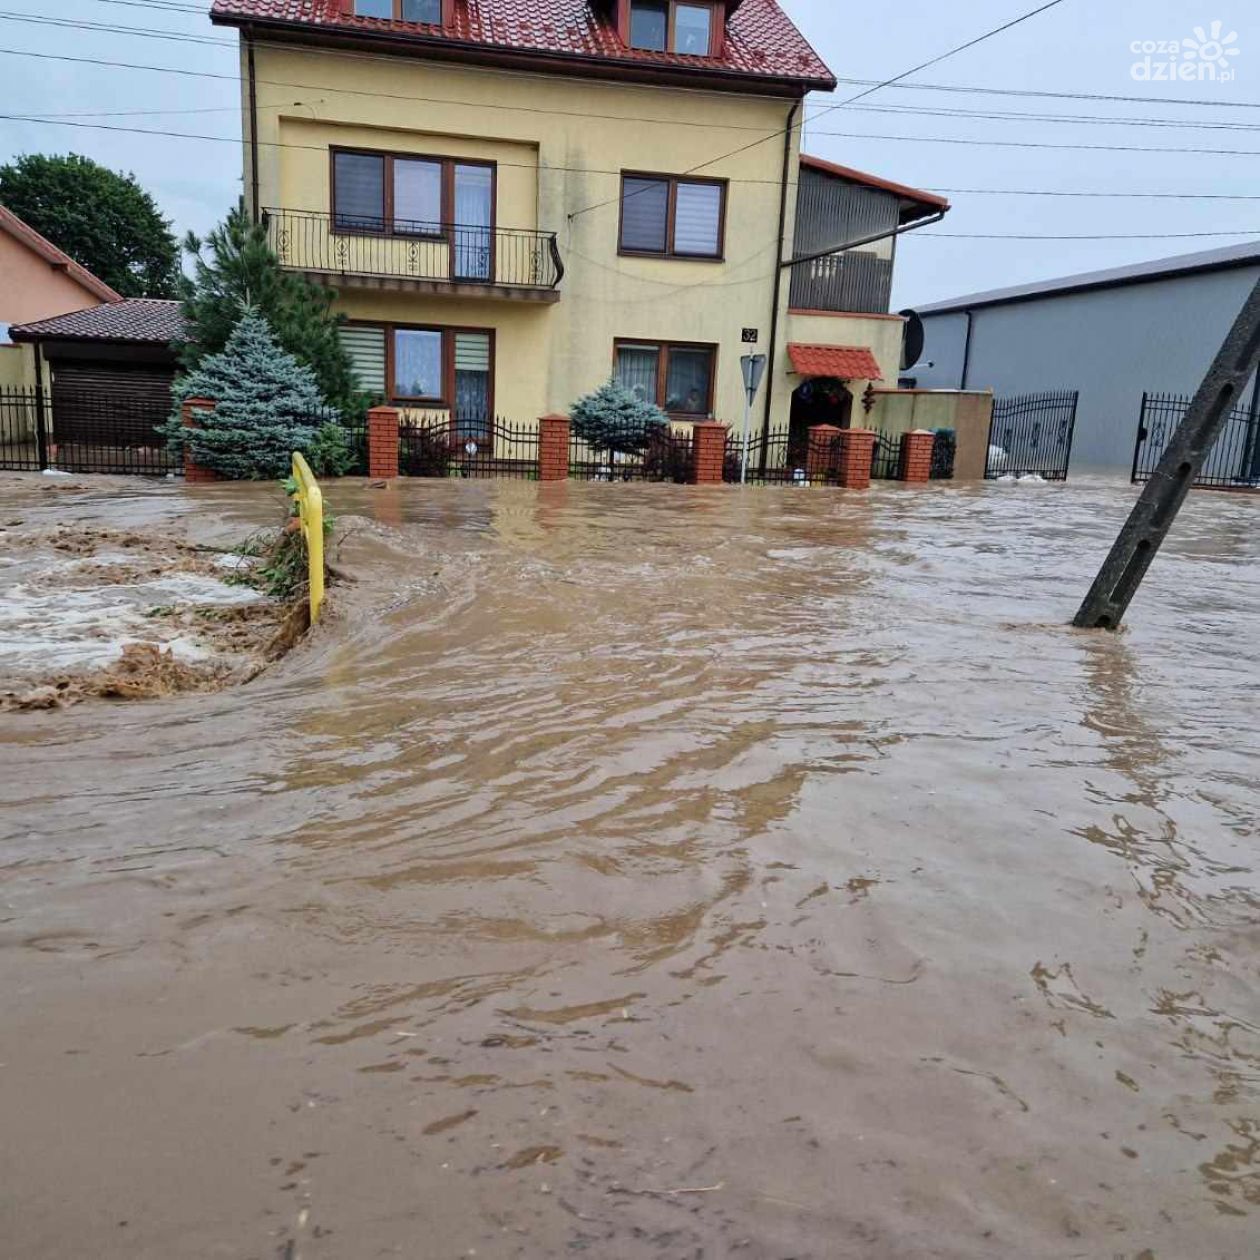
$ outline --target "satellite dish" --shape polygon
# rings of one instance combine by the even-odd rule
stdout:
[[[920,316],[912,310],[904,310],[898,313],[905,318],[901,364],[901,370],[905,371],[914,367],[921,360],[925,346],[925,331],[923,322]]]

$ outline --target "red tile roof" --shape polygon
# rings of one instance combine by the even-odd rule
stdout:
[[[912,203],[909,215],[903,213],[902,222],[911,221],[950,209],[950,202],[939,195],[802,153],[800,157],[800,166],[828,174],[875,189],[896,194],[904,201]]]
[[[121,295],[49,241],[10,210],[0,205],[0,230],[5,232],[43,259],[53,268],[63,272],[89,293],[106,303],[121,300]]]
[[[48,339],[168,344],[184,340],[185,327],[179,302],[155,299],[119,299],[112,303],[10,328],[10,334],[15,341],[31,341]]]
[[[794,373],[807,378],[827,377],[842,380],[883,380],[882,373],[870,347],[856,347],[808,345],[792,343],[787,347]]]
[[[700,57],[632,49],[622,42],[615,26],[614,7],[605,0],[452,0],[453,20],[446,26],[361,17],[343,11],[342,0],[214,0],[211,19],[221,25],[253,25],[261,31],[277,27],[389,40],[398,47],[407,46],[418,54],[446,47],[447,53],[463,50],[470,60],[488,53],[531,54],[601,66],[606,70],[684,72],[688,76],[791,83],[801,90],[834,90],[835,77],[774,0],[745,0],[731,6],[720,57]]]

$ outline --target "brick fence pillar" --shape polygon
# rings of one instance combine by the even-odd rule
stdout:
[[[840,438],[839,485],[852,489],[867,489],[870,485],[875,443],[878,434],[873,430],[856,428],[842,431]]]
[[[399,476],[399,410],[385,405],[368,410],[368,454],[369,476],[375,480],[393,480]]]
[[[725,475],[725,464],[728,429],[724,423],[713,421],[700,421],[693,424],[693,451],[694,463],[693,484],[702,485],[723,484]]]
[[[904,482],[921,484],[931,481],[932,458],[935,436],[933,432],[924,430],[917,430],[903,434],[900,455],[900,470],[901,478]]]
[[[835,426],[823,424],[812,426],[808,429],[808,444],[806,456],[806,478],[812,483],[820,483],[828,481],[835,475],[839,459],[839,441],[843,431]]]
[[[555,414],[539,418],[539,440],[538,479],[545,482],[566,481],[569,475],[570,447],[570,422],[567,416]]]
[[[195,429],[200,427],[199,416],[214,411],[216,406],[215,401],[203,398],[190,398],[183,402],[181,408],[181,421],[184,428]],[[190,447],[185,443],[184,454],[184,475],[187,483],[208,483],[220,480],[219,473],[198,464],[192,459]]]

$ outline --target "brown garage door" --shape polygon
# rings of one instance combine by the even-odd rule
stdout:
[[[169,417],[172,407],[171,391],[173,374],[170,368],[101,363],[62,363],[55,366],[52,388],[54,441],[64,443],[118,447],[151,447],[163,445],[154,428]]]

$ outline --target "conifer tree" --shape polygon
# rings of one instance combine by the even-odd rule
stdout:
[[[283,350],[262,314],[251,308],[242,315],[221,353],[205,357],[197,368],[176,381],[175,393],[177,404],[196,396],[216,401],[215,410],[203,414],[196,428],[184,428],[178,410],[164,429],[173,448],[186,448],[193,461],[230,479],[269,479],[289,476],[293,451],[306,453],[316,473],[339,475],[350,463],[345,434],[334,409],[323,399],[314,371]]]
[[[267,320],[281,348],[314,372],[322,394],[347,422],[361,418],[366,406],[351,360],[339,337],[342,319],[331,311],[336,293],[282,268],[262,225],[251,223],[243,205],[239,205],[202,241],[190,232],[183,246],[193,265],[193,276],[182,281],[180,295],[189,338],[180,351],[184,370],[194,371],[206,357],[223,351],[246,306],[254,308]]]
[[[630,454],[644,451],[654,433],[663,432],[668,426],[668,416],[656,405],[640,399],[636,394],[612,379],[573,405],[570,415],[573,432],[595,450]]]

